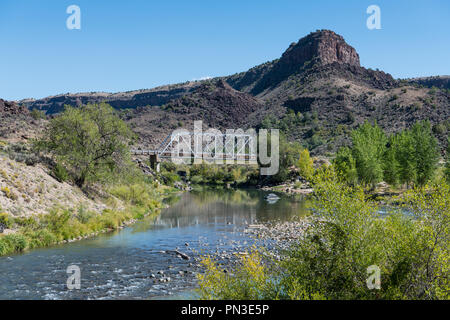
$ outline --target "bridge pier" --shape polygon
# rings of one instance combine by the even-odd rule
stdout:
[[[160,162],[161,162],[158,154],[150,154],[150,165],[153,170],[159,173],[160,171]]]

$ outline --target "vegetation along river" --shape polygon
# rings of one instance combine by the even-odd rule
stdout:
[[[202,254],[218,254],[225,259],[230,259],[234,253],[247,251],[256,241],[243,232],[249,224],[278,220],[285,221],[308,212],[305,200],[297,200],[280,195],[281,200],[268,202],[265,198],[267,192],[250,189],[227,190],[217,189],[203,189],[175,196],[167,200],[170,207],[163,210],[159,217],[142,221],[119,231],[89,239],[48,248],[35,250],[18,255],[0,257],[0,299],[162,299],[195,298],[196,272],[201,271],[195,258]],[[71,265],[77,265],[81,271],[81,289],[67,289],[67,268]],[[186,254],[185,259],[174,251]]]

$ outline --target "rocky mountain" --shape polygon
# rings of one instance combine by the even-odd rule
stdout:
[[[281,118],[273,117],[266,122],[269,126],[284,129],[290,138],[301,141],[317,155],[335,151],[339,146],[349,143],[348,132],[366,120],[377,121],[387,132],[394,132],[412,125],[415,121],[427,119],[431,121],[442,146],[446,144],[447,133],[450,129],[450,96],[448,90],[438,88],[430,89],[415,83],[395,79],[389,74],[382,71],[368,69],[360,66],[359,57],[354,48],[345,43],[342,37],[329,30],[321,30],[310,34],[290,46],[281,58],[255,67],[248,71],[223,78],[234,88],[251,94],[263,101],[274,114],[285,114]]]
[[[283,53],[282,57],[269,63],[258,66],[246,72],[234,76],[227,79],[235,89],[247,91],[254,95],[260,94],[266,90],[272,90],[285,80],[291,76],[307,70],[314,66],[324,66],[332,63],[345,64],[356,67],[360,66],[359,56],[354,48],[347,44],[342,37],[329,30],[325,30],[315,32],[301,39],[296,43],[292,43],[288,49]]]
[[[151,89],[112,94],[100,93],[65,94],[38,100],[25,100],[18,102],[31,109],[38,108],[51,114],[61,111],[64,104],[78,105],[93,102],[105,101],[118,109],[123,109],[122,115],[139,135],[141,146],[153,147],[175,128],[183,127],[190,128],[193,120],[203,120],[204,124],[222,129],[250,126],[262,126],[280,128],[292,139],[299,140],[315,154],[323,154],[335,151],[339,146],[349,143],[348,132],[366,120],[377,121],[387,132],[394,132],[409,126],[418,120],[428,119],[433,124],[433,128],[443,147],[450,128],[450,91],[448,87],[448,77],[438,77],[397,80],[387,73],[362,67],[356,50],[344,41],[343,37],[329,30],[318,30],[290,45],[280,58],[254,67],[247,71],[224,77],[195,82],[190,82]]]

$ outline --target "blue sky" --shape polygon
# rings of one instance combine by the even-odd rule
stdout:
[[[330,29],[342,35],[358,52],[362,66],[381,69],[398,78],[450,74],[450,0],[411,1],[393,0],[381,1],[347,0],[343,1],[259,0],[192,0],[136,1],[64,0],[0,0],[0,37],[1,41],[0,62],[0,98],[14,100],[31,97],[38,98],[68,92],[102,91],[113,92],[147,88],[206,77],[229,75],[279,57],[291,43],[317,29]],[[381,30],[370,30],[366,28],[367,6],[377,4],[381,9]],[[68,30],[66,8],[73,3],[81,8],[81,30]]]

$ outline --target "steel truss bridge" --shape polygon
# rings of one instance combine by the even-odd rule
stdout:
[[[149,155],[152,168],[159,171],[159,164],[162,159],[170,159],[176,163],[183,164],[201,163],[204,161],[208,163],[225,164],[237,164],[248,165],[257,164],[257,138],[255,132],[243,133],[245,132],[236,132],[223,134],[219,132],[191,132],[183,130],[179,130],[167,136],[156,150],[150,150],[136,149],[130,151],[135,155]]]

